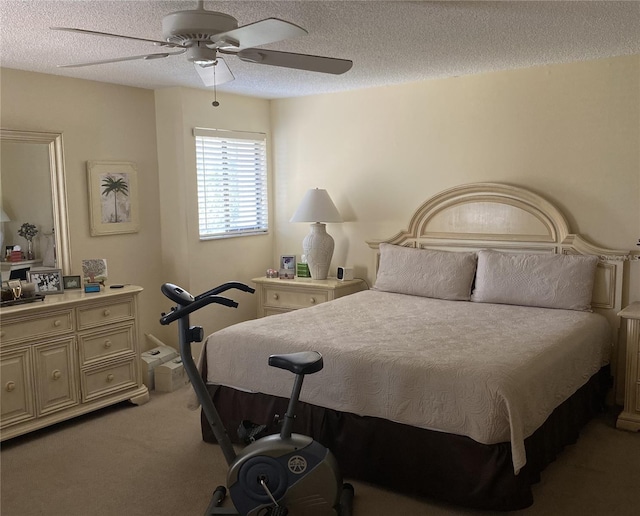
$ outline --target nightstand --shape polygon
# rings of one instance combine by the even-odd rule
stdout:
[[[635,431],[640,431],[640,302],[634,302],[617,314],[626,322],[626,366],[624,408],[617,420],[616,427],[620,429]]]
[[[359,279],[340,281],[334,278],[329,278],[325,280],[314,280],[309,278],[282,279],[261,277],[252,280],[256,285],[258,300],[257,316],[258,318],[308,307],[342,297],[366,289],[366,283]]]

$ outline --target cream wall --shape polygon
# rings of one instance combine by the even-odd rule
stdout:
[[[72,273],[80,275],[82,258],[107,258],[109,283],[132,283],[141,285],[145,289],[140,298],[141,331],[162,337],[158,322],[160,311],[167,308],[160,298],[159,289],[162,276],[160,237],[160,215],[154,91],[7,69],[2,69],[0,75],[0,125],[6,129],[63,132],[72,263]],[[139,233],[94,237],[90,236],[89,213],[86,164],[87,160],[108,160],[129,161],[137,163],[140,201],[140,229]]]
[[[142,332],[152,334],[168,344],[177,345],[176,326],[162,327],[158,322],[160,314],[172,305],[160,292],[161,284],[168,281],[176,283],[196,294],[229,280],[248,282],[272,265],[273,235],[199,242],[197,228],[197,202],[195,180],[195,160],[192,130],[195,126],[265,132],[270,138],[269,101],[231,95],[218,95],[221,105],[213,109],[211,92],[178,88],[154,91],[1,68],[0,79],[0,125],[8,129],[63,132],[73,273],[80,274],[82,258],[107,258],[110,283],[135,283],[144,287],[140,302]],[[137,163],[140,204],[140,232],[133,234],[92,237],[89,230],[86,166],[88,160],[131,161]],[[254,296],[234,293],[233,297],[241,302],[238,310],[210,306],[194,316],[191,322],[203,325],[207,333],[238,321],[255,317],[256,303]],[[152,347],[153,343],[143,342],[144,347]]]
[[[145,289],[140,302],[142,330],[175,345],[175,327],[163,328],[157,323],[159,313],[170,306],[158,292],[162,282],[173,281],[196,293],[231,279],[248,281],[276,264],[280,254],[301,254],[301,242],[309,227],[288,222],[307,188],[326,187],[347,222],[328,226],[337,243],[331,272],[340,264],[355,266],[357,275],[373,280],[373,254],[364,241],[388,237],[405,228],[412,213],[428,197],[451,186],[474,181],[497,181],[520,185],[541,193],[565,211],[574,230],[603,246],[631,250],[640,236],[640,56],[439,80],[336,94],[274,101],[219,94],[220,107],[212,108],[210,92],[177,88],[154,91],[6,69],[0,70],[0,123],[3,128],[63,132],[74,273],[80,273],[81,258],[106,257],[111,282],[141,284]],[[195,126],[267,132],[272,157],[270,165],[272,208],[271,235],[200,242],[197,237],[193,145],[192,130]],[[136,162],[139,171],[141,229],[137,234],[90,237],[86,177],[87,160],[119,160]],[[209,307],[191,320],[209,331],[255,315],[255,299],[245,293],[234,296],[241,302],[239,310]],[[640,261],[631,264],[631,281],[626,287],[629,300],[640,300]]]
[[[176,283],[196,295],[225,282],[235,280],[251,284],[250,279],[264,274],[265,270],[272,266],[273,242],[272,232],[266,235],[199,241],[198,229],[195,142],[193,132],[194,127],[245,131],[266,133],[268,146],[271,140],[269,101],[233,95],[218,95],[220,106],[215,108],[211,105],[213,98],[211,91],[176,88],[156,90],[157,139],[159,160],[162,252],[165,281]],[[201,310],[192,316],[191,323],[203,325],[206,334],[231,324],[256,317],[256,300],[254,296],[233,290],[221,295],[227,295],[240,303],[237,309],[212,305]]]
[[[280,254],[299,254],[307,225],[288,222],[307,188],[326,187],[346,222],[327,226],[337,243],[330,274],[334,274],[337,265],[355,266],[357,275],[373,282],[373,254],[364,241],[390,237],[406,227],[412,214],[428,197],[457,184],[484,181],[504,182],[532,189],[560,207],[567,215],[572,229],[603,247],[634,250],[640,234],[640,56],[604,60],[454,78],[320,96],[272,101],[277,238],[274,259]],[[631,301],[640,299],[640,262],[633,262],[626,295]]]

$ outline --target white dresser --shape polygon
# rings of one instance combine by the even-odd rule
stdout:
[[[631,304],[618,314],[626,325],[626,353],[625,386],[624,408],[617,420],[616,426],[620,429],[635,431],[640,431],[640,302],[636,302]]]
[[[0,369],[1,397],[0,440],[5,440],[127,399],[139,405],[149,400],[148,388],[142,383],[137,315],[137,297],[143,288],[135,286],[126,286],[120,289],[107,289],[97,293],[85,293],[81,290],[69,290],[62,294],[48,295],[44,300],[0,309]]]

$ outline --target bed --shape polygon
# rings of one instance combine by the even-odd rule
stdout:
[[[294,431],[311,435],[334,452],[346,478],[358,479],[414,495],[430,497],[467,507],[496,510],[520,509],[533,504],[531,486],[564,445],[576,441],[580,428],[601,408],[617,369],[617,312],[621,307],[624,264],[630,253],[598,247],[570,231],[564,215],[543,197],[522,188],[494,183],[477,183],[449,189],[426,201],[413,215],[407,229],[388,239],[370,242],[376,274],[374,288],[309,308],[234,325],[209,335],[203,348],[202,371],[230,436],[244,419],[267,425],[269,431],[277,431],[274,415],[284,413],[292,382],[290,373],[265,368],[269,354],[315,349],[324,355],[325,369],[306,378]],[[203,422],[203,439],[214,441],[207,425]]]

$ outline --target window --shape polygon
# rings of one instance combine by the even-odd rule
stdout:
[[[199,230],[200,239],[219,238],[252,234],[265,234],[268,230],[268,204],[266,154],[266,135],[261,133],[249,133],[195,128],[194,133],[196,146]]]

